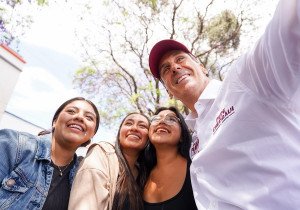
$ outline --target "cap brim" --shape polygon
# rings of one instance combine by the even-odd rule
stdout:
[[[154,77],[160,79],[159,68],[159,63],[161,59],[164,55],[165,54],[170,51],[177,50],[183,51],[187,53],[191,53],[190,52],[187,48],[187,47],[182,44],[181,43],[171,39],[167,39],[169,40],[162,40],[155,44],[151,50],[149,57],[149,66],[152,73]]]

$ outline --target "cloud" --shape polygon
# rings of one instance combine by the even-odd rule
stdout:
[[[65,101],[71,98],[79,95],[77,91],[67,86],[63,83],[57,78],[45,69],[38,67],[25,67],[19,78],[18,82],[15,88],[14,93],[8,105],[8,109],[17,115],[36,124],[43,127],[48,126],[56,109]]]

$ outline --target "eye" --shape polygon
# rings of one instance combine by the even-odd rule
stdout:
[[[87,119],[90,121],[94,121],[95,120],[93,116],[87,115],[86,118]]]
[[[169,120],[173,122],[177,122],[177,119],[174,117],[170,117]]]
[[[155,115],[155,117],[154,115],[151,119],[151,122],[157,122],[161,119],[160,116]]]
[[[75,110],[73,109],[67,109],[66,112],[70,114],[75,114]]]
[[[185,57],[183,56],[179,56],[176,61],[179,63],[183,61]]]
[[[175,123],[179,122],[180,121],[176,118],[178,117],[172,116],[167,116],[167,118],[170,122]]]
[[[130,126],[133,124],[131,121],[127,121],[123,123],[125,124],[123,125]]]
[[[170,68],[169,64],[168,66],[163,66],[161,69],[160,74],[163,75],[167,74]]]
[[[139,124],[139,128],[140,127],[144,129],[148,129],[148,126],[145,124]]]

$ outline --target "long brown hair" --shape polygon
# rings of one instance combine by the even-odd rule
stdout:
[[[115,146],[116,154],[117,154],[120,166],[120,170],[115,194],[113,204],[113,210],[117,210],[124,209],[126,201],[127,200],[129,204],[129,210],[143,210],[143,204],[142,191],[144,187],[146,180],[146,170],[144,162],[145,157],[144,154],[144,150],[140,152],[140,154],[137,160],[137,167],[139,172],[136,181],[130,169],[127,161],[122,152],[120,145],[120,131],[123,124],[127,117],[133,114],[138,114],[143,116],[147,119],[150,125],[148,117],[143,114],[139,113],[130,113],[125,117],[121,123],[118,131],[117,138]]]

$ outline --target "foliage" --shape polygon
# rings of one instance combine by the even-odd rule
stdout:
[[[239,23],[235,15],[231,11],[227,10],[225,10],[215,17],[210,21],[207,27],[207,34],[209,45],[212,49],[213,48],[217,46],[216,52],[220,53],[222,55],[226,53],[230,48],[235,49],[239,46],[240,36]]]
[[[23,9],[22,6],[25,4],[30,4],[31,6],[35,5],[40,6],[46,5],[47,4],[47,0],[38,0],[34,1],[28,0],[29,1],[15,0],[5,0],[6,3],[0,5],[0,44],[3,44],[10,45],[13,41],[18,42],[18,38],[24,34],[27,28],[28,29],[29,28],[33,21],[30,12]]]
[[[215,78],[222,79],[224,69],[237,57],[234,53],[239,46],[242,26],[248,26],[252,23],[253,19],[246,17],[243,6],[234,11],[226,9],[220,10],[214,8],[214,0],[201,1],[201,5],[198,0],[164,0],[160,1],[154,0],[139,0],[129,1],[116,0],[103,2],[102,9],[88,1],[84,6],[85,9],[78,18],[78,27],[88,33],[77,33],[78,40],[81,44],[80,48],[84,50],[82,56],[86,65],[78,70],[74,78],[74,85],[84,93],[98,100],[102,114],[102,122],[109,126],[127,112],[136,111],[151,115],[157,107],[172,104],[180,108],[184,113],[189,112],[180,102],[168,99],[166,91],[160,82],[152,77],[148,65],[149,51],[154,43],[162,39],[176,39],[186,44],[197,58],[210,70],[210,76]],[[97,21],[92,21],[99,14]]]

